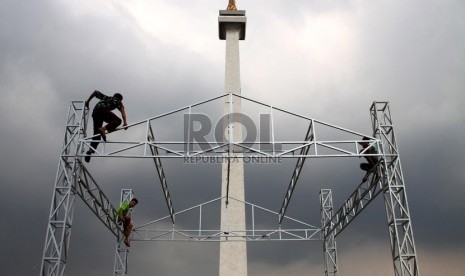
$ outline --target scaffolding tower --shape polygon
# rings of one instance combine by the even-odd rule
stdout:
[[[132,240],[141,241],[180,241],[221,242],[284,241],[293,240],[322,242],[325,260],[325,275],[338,275],[336,238],[378,195],[383,194],[386,210],[395,276],[419,276],[419,272],[410,214],[395,133],[388,102],[374,102],[370,109],[373,135],[367,135],[288,111],[233,93],[228,93],[129,125],[129,130],[137,126],[144,131],[140,140],[107,141],[95,152],[93,158],[142,158],[154,160],[167,208],[167,216],[143,224],[134,228]],[[271,210],[249,202],[243,202],[251,214],[246,230],[224,229],[209,229],[205,227],[203,211],[206,207],[224,201],[222,196],[176,213],[162,163],[162,159],[217,158],[229,157],[232,147],[243,149],[240,158],[277,158],[296,159],[296,164],[279,210]],[[83,101],[72,101],[70,106],[66,122],[64,140],[60,155],[47,228],[40,275],[64,275],[67,263],[76,194],[116,238],[117,246],[115,257],[114,275],[127,275],[127,250],[121,246],[122,230],[115,219],[116,210],[82,160],[94,136],[86,136],[88,113]],[[271,129],[266,141],[252,143],[248,141],[194,141],[190,139],[170,140],[156,139],[153,123],[168,116],[181,116],[186,119],[195,118],[193,108],[216,102],[223,104],[226,98],[231,106],[236,99],[266,109]],[[306,159],[317,158],[376,157],[380,160],[374,170],[366,176],[366,181],[362,181],[342,204],[340,208],[333,212],[332,191],[326,188],[320,192],[321,227],[288,217],[286,213]],[[298,141],[275,140],[276,125],[274,120],[278,113],[304,120],[307,125],[303,130],[304,138]],[[197,229],[179,229],[175,219],[177,215],[194,213],[198,214],[199,220]],[[263,213],[274,216],[276,223],[273,228],[261,228],[256,222]],[[379,149],[379,153],[368,153],[359,145],[363,137],[369,137],[368,144]],[[329,129],[338,134],[336,139],[319,139],[322,129]],[[133,196],[130,189],[121,194],[120,202]],[[164,230],[157,227],[160,223],[167,226],[166,221],[172,226]],[[293,227],[288,227],[287,222],[292,222]],[[238,200],[231,197],[225,200]]]
[[[324,237],[323,242],[324,264],[324,268],[325,276],[338,276],[337,250],[335,236],[334,232],[332,232],[325,236]],[[322,226],[329,224],[333,215],[333,204],[332,189],[321,189],[320,194],[320,208],[322,219]]]

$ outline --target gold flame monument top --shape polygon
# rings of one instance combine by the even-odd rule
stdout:
[[[229,0],[228,7],[227,5],[227,10],[231,10],[236,11],[237,9],[236,5],[235,0]]]
[[[236,0],[229,0],[229,2],[226,10],[219,10],[219,36],[220,40],[226,40],[226,26],[233,27],[231,26],[239,27],[240,32],[239,35],[239,40],[245,40],[246,28],[246,14],[245,10],[237,10],[236,4]]]

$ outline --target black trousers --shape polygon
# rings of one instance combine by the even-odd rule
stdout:
[[[96,135],[99,134],[99,128],[102,127],[103,123],[106,122],[107,124],[105,127],[106,129],[109,133],[115,130],[122,122],[122,121],[119,117],[109,110],[101,109],[94,109],[92,114],[93,122],[93,132],[94,136],[93,140],[100,140],[100,135]],[[91,143],[91,148],[96,149],[99,143],[99,142],[96,141]]]

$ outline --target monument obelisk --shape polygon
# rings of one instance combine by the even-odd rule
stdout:
[[[245,234],[246,226],[245,218],[244,173],[243,158],[230,158],[228,163],[227,158],[223,160],[222,169],[222,189],[221,216],[221,227],[224,236],[223,240],[231,240],[220,242],[220,253],[219,276],[247,276],[247,249],[245,241],[230,241],[238,238],[228,237],[231,231],[241,234]],[[230,0],[227,9],[219,11],[219,36],[220,40],[226,40],[225,79],[225,93],[241,94],[240,73],[239,40],[245,40],[246,19],[244,10],[237,10],[234,0]],[[229,125],[225,134],[227,140],[233,139],[234,142],[240,142],[243,140],[241,123],[235,122],[231,125]],[[231,113],[241,113],[241,103],[239,98],[230,96],[225,101],[224,113],[232,115]],[[241,154],[239,147],[235,147],[230,151],[231,157]],[[232,101],[232,109],[229,102]]]

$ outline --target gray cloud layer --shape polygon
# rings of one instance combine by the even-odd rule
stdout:
[[[463,275],[465,250],[463,211],[465,190],[463,126],[465,54],[465,4],[460,1],[416,1],[405,3],[378,1],[259,1],[252,3],[238,1],[239,7],[248,10],[247,40],[241,43],[242,92],[245,96],[299,113],[365,133],[371,133],[368,109],[373,100],[390,100],[395,123],[407,188],[422,275]],[[4,275],[35,275],[39,270],[53,185],[69,100],[84,100],[95,88],[108,93],[123,92],[130,123],[222,94],[225,43],[217,39],[216,12],[227,5],[212,0],[203,2],[151,1],[13,1],[0,1],[0,123],[1,181],[4,197],[0,204],[3,214],[0,266]],[[338,239],[340,266],[343,275],[393,275],[383,202],[379,197]],[[216,275],[218,268],[218,245],[214,243],[134,243],[130,255],[130,275]],[[289,209],[289,215],[314,224],[319,224],[318,193],[321,188],[333,188],[336,207],[346,198],[361,178],[357,160],[326,160],[308,160]],[[111,199],[116,202],[121,188],[131,187],[142,201],[135,214],[136,224],[166,215],[162,194],[151,162],[122,160],[94,159],[89,166]],[[112,273],[115,240],[81,202],[76,207],[67,275],[103,275]],[[321,244],[314,243],[254,243],[248,247],[250,275],[323,275]],[[166,161],[166,170],[177,211],[219,196],[220,167],[188,166],[175,161]],[[246,167],[246,200],[274,210],[279,208],[291,174],[294,160],[282,165]],[[283,135],[300,131],[282,127]],[[162,130],[173,135],[177,132],[168,128]]]

